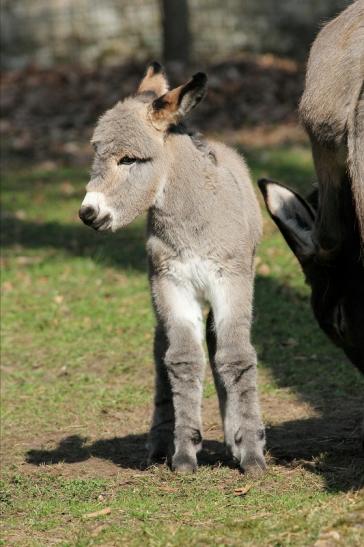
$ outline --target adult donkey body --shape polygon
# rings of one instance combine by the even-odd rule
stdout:
[[[157,322],[154,349],[156,368],[156,389],[154,415],[148,443],[150,461],[172,455],[172,467],[179,471],[194,471],[197,465],[196,454],[202,443],[201,406],[204,366],[202,300],[207,301],[211,308],[207,323],[207,342],[223,420],[226,444],[245,471],[264,470],[264,429],[261,421],[256,382],[256,355],[250,340],[254,271],[253,259],[256,246],[261,236],[261,217],[246,165],[236,153],[222,144],[204,141],[187,133],[178,122],[204,97],[207,76],[199,72],[186,84],[170,91],[160,65],[154,62],[149,67],[136,95],[118,103],[100,119],[92,139],[96,152],[91,178],[80,211],[81,220],[99,230],[116,230],[131,222],[140,213],[148,211],[147,246],[151,292]]]
[[[336,344],[342,348],[353,363],[364,373],[364,83],[364,0],[355,2],[321,30],[312,47],[308,63],[305,88],[300,105],[300,117],[310,137],[318,182],[318,191],[305,200],[296,193],[273,181],[263,180],[259,182],[269,212],[300,262],[312,291],[312,308],[320,326],[332,340]]]

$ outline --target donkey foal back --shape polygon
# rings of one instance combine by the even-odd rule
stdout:
[[[205,357],[203,349],[204,330],[203,305],[206,301],[210,307],[206,328],[209,356],[217,390],[227,446],[244,471],[258,471],[266,468],[263,453],[265,438],[258,401],[256,375],[256,354],[250,339],[254,274],[254,253],[261,235],[261,216],[246,165],[236,153],[222,144],[203,140],[186,132],[179,122],[203,97],[206,86],[206,76],[199,72],[187,84],[169,91],[166,78],[159,64],[155,63],[149,66],[136,95],[118,104],[101,118],[93,136],[96,153],[93,171],[80,212],[80,217],[94,228],[115,230],[127,224],[143,211],[148,211],[147,248],[152,299],[157,322],[154,347],[156,370],[156,389],[154,415],[148,443],[150,462],[172,456],[172,469],[183,472],[195,471],[197,464],[196,455],[202,444],[201,408]]]

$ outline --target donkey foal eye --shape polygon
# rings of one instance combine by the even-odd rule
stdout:
[[[137,160],[138,159],[134,158],[128,156],[124,156],[116,163],[119,165],[130,165],[136,162]]]

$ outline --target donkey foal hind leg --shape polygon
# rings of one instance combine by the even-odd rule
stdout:
[[[251,306],[252,290],[244,283],[237,283],[220,290],[219,298],[213,303],[216,337],[215,341],[210,336],[210,343],[211,349],[216,343],[216,351],[214,355],[212,365],[225,388],[225,393],[220,389],[220,407],[224,424],[225,441],[233,456],[245,472],[258,473],[266,468],[263,452],[265,441],[265,433],[261,418],[257,390],[256,367],[256,353],[250,342],[251,312]]]
[[[216,333],[214,319],[212,310],[210,310],[207,318],[206,327],[206,340],[208,351],[209,359],[212,371],[215,386],[218,397],[219,403],[219,407],[222,420],[223,424],[225,421],[225,417],[226,401],[227,397],[226,390],[223,380],[217,369],[215,359],[217,341],[216,338]]]
[[[162,324],[158,324],[155,330],[154,343],[154,353],[156,378],[155,383],[155,394],[153,419],[148,441],[148,463],[150,464],[164,459],[171,456],[173,452],[174,416],[174,412],[171,387],[165,363],[165,355],[167,350],[168,344],[165,330]]]

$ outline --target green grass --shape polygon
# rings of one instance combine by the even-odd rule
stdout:
[[[206,441],[199,470],[194,476],[175,476],[165,465],[145,469],[145,444],[153,399],[153,372],[152,353],[153,323],[146,273],[144,243],[144,218],[115,235],[99,235],[81,225],[76,216],[87,179],[87,170],[62,168],[46,171],[36,166],[11,170],[3,175],[2,374],[2,467],[3,543],[19,545],[164,545],[314,545],[362,545],[364,541],[363,463],[358,436],[364,381],[350,363],[324,338],[313,320],[308,301],[309,292],[293,256],[269,219],[265,216],[265,234],[258,256],[255,309],[254,339],[259,355],[259,376],[263,413],[267,427],[269,472],[258,480],[247,479],[225,458],[212,376],[207,374],[204,395],[204,422]],[[266,150],[245,151],[255,179],[266,175],[306,191],[314,178],[309,149],[293,146]],[[86,519],[87,514],[109,507],[110,513]],[[234,489],[248,485],[252,488],[243,496],[236,496]]]

